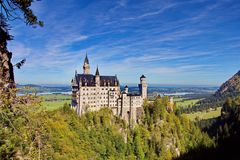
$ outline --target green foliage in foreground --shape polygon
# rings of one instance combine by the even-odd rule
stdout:
[[[17,97],[15,96],[16,92],[14,90],[9,93],[0,94],[0,159],[36,159],[43,154],[49,155],[51,153],[48,153],[49,147],[46,143],[48,139],[48,133],[44,125],[47,114],[46,112],[41,112],[40,107],[40,103],[39,98],[33,95],[29,95]]]
[[[235,98],[227,98],[227,99],[223,105],[221,112],[221,115],[213,125],[212,124],[208,130],[209,134],[216,137],[217,141],[220,142],[227,138],[232,137],[230,136],[240,135],[240,127],[239,129],[240,123],[240,96],[239,96]]]
[[[26,159],[55,159],[59,160],[80,159],[171,159],[178,156],[179,153],[184,153],[199,146],[208,147],[213,145],[213,141],[197,127],[187,119],[176,115],[172,112],[166,112],[167,98],[155,100],[153,104],[146,103],[144,107],[144,114],[142,118],[141,124],[137,125],[133,128],[129,128],[125,122],[112,114],[111,110],[104,108],[97,112],[89,112],[80,117],[66,105],[62,108],[52,111],[47,111],[43,110],[34,103],[30,105],[26,104],[13,106],[18,109],[10,110],[5,106],[1,106],[0,147],[0,159],[9,159],[18,157]],[[7,114],[7,118],[2,116]]]
[[[240,143],[240,98],[239,96],[237,97],[229,97],[225,102],[222,107],[221,114],[221,116],[212,121],[209,126],[207,121],[204,121],[205,125],[202,123],[201,125],[206,127],[202,129],[207,131],[210,136],[215,137],[216,143],[216,147],[211,147],[207,149],[199,147],[201,148],[194,149],[189,152],[182,155],[177,159],[180,160],[214,160],[226,160],[239,159],[239,149],[238,147]]]

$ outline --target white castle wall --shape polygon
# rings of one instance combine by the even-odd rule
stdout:
[[[137,120],[137,108],[142,107],[143,102],[147,97],[147,85],[146,81],[145,76],[142,75],[140,79],[139,89],[140,95],[134,95],[128,94],[128,89],[126,85],[124,93],[120,91],[120,85],[110,86],[108,85],[104,86],[100,86],[100,78],[98,68],[95,77],[96,86],[82,86],[80,82],[77,85],[77,73],[75,73],[75,77],[72,81],[72,106],[76,111],[80,115],[84,114],[87,111],[97,111],[104,107],[108,107],[112,109],[114,115],[117,115],[128,122],[128,123],[135,124]],[[90,74],[90,65],[85,63],[89,61],[86,56],[85,61],[83,68],[84,70],[84,74]]]

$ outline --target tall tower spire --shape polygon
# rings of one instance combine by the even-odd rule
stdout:
[[[95,80],[96,86],[98,86],[99,88],[100,84],[100,76],[98,66],[97,67],[95,75]]]
[[[89,61],[87,56],[87,52],[86,54],[83,67],[83,73],[86,74],[90,74],[90,66]]]
[[[95,75],[99,76],[100,75],[99,72],[98,65],[96,71]]]
[[[89,64],[89,60],[88,59],[87,52],[85,58],[84,63],[85,63]]]

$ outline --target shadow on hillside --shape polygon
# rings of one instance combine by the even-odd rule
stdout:
[[[240,158],[240,134],[239,134],[226,139],[220,143],[218,147],[214,148],[215,147],[210,148],[206,148],[200,147],[196,149],[192,150],[187,153],[186,153],[175,159],[176,160],[239,160]]]

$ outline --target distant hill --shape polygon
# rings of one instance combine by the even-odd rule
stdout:
[[[38,88],[42,87],[40,85],[30,84],[16,84],[17,88],[28,87],[40,87]]]
[[[17,88],[19,88],[21,89],[17,92],[20,94],[32,93],[33,91],[39,93],[64,93],[69,92],[71,91],[71,87],[68,85],[44,85],[28,84],[17,84]],[[26,89],[23,87],[30,87],[33,89]]]
[[[208,98],[198,102],[195,108],[199,108],[197,110],[207,109],[210,107],[214,108],[222,105],[228,96],[229,97],[236,97],[240,95],[240,71],[237,72],[237,73],[224,83],[220,86],[220,87],[213,95]]]
[[[227,81],[221,85],[221,86],[216,92],[214,95],[214,97],[219,98],[225,98],[230,96],[234,96],[234,97],[240,94],[240,72],[239,70],[236,74]]]

